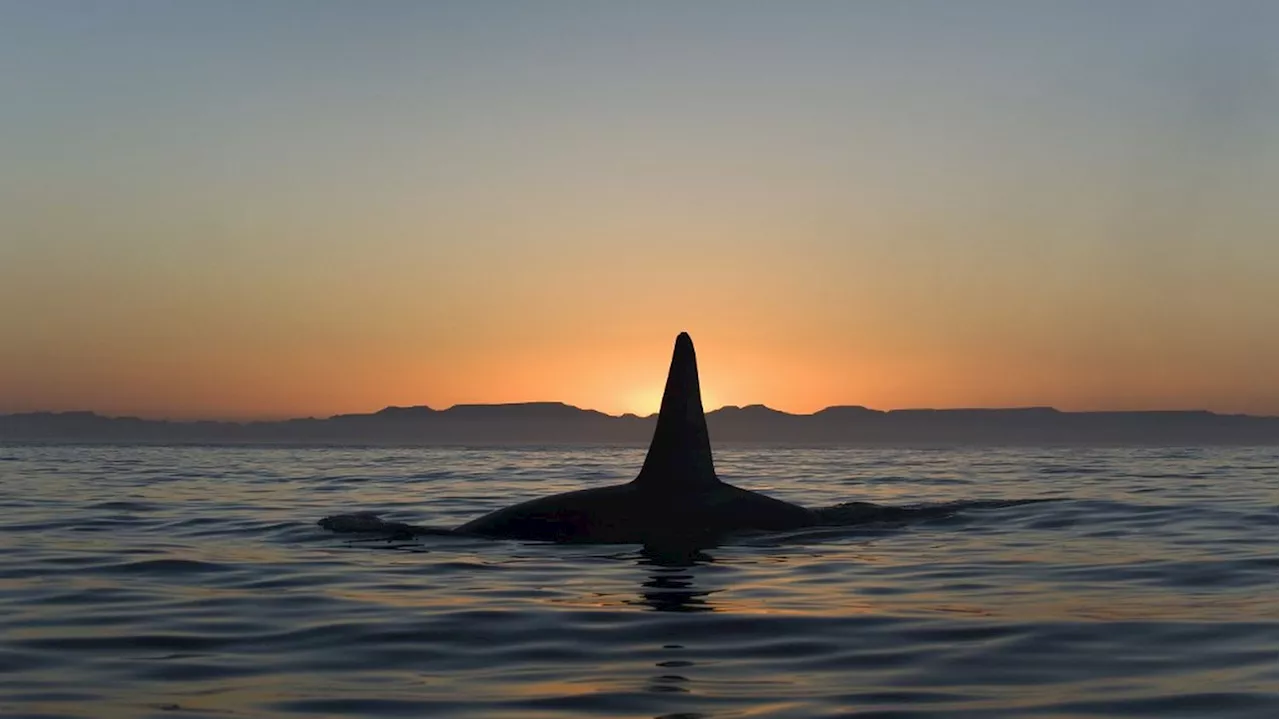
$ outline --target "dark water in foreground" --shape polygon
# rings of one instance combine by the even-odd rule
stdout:
[[[653,557],[632,546],[557,546],[443,537],[394,542],[331,534],[314,524],[324,515],[370,509],[399,522],[452,526],[489,509],[541,494],[631,479],[642,450],[440,450],[0,446],[0,715],[7,717],[890,717],[1277,716],[1277,449],[718,450],[717,466],[726,480],[811,507],[855,500],[897,505],[999,499],[1057,498],[1054,502],[972,509],[904,524],[822,529],[751,539],[686,558]]]

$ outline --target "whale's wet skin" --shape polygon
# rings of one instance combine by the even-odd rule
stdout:
[[[838,535],[837,529],[885,529],[906,524],[946,518],[970,510],[994,509],[1061,500],[1053,498],[1042,499],[953,501],[902,506],[885,505],[866,502],[850,502],[812,509],[813,522],[797,526],[789,533],[769,532],[764,529],[739,529],[735,531],[673,534],[667,535],[670,541],[663,541],[663,535],[650,535],[647,539],[630,542],[655,547],[686,546],[692,548],[709,547],[723,540],[758,538],[768,535],[794,542],[809,537],[829,538]],[[384,519],[376,512],[362,511],[328,516],[318,522],[319,526],[337,533],[367,535],[395,540],[429,536],[445,536],[466,537],[469,533],[460,529],[426,526]],[[627,543],[627,540],[595,539],[590,543]],[[858,536],[862,532],[846,531],[846,536]],[[571,537],[560,541],[575,542]],[[556,539],[552,537],[537,537],[544,539]]]
[[[654,435],[638,476],[627,484],[577,490],[524,502],[479,517],[453,530],[453,534],[562,542],[641,544],[650,547],[710,547],[727,538],[748,533],[788,531],[820,526],[845,526],[868,523],[917,520],[946,515],[964,508],[965,503],[894,508],[866,502],[852,502],[816,511],[725,483],[716,474],[701,396],[695,351],[691,338],[682,332],[676,340]],[[318,524],[335,532],[381,533],[396,537],[449,533],[442,529],[384,521],[375,514],[362,512],[325,517]]]

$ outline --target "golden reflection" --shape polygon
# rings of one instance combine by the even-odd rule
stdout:
[[[716,606],[710,598],[722,590],[699,589],[695,583],[696,566],[715,562],[714,558],[700,550],[664,550],[645,548],[636,564],[648,570],[649,577],[641,583],[637,600],[627,600],[627,604],[640,604],[656,611],[673,612],[697,612],[718,611]]]
[[[802,610],[769,605],[767,598],[747,596],[731,587],[716,586],[706,581],[705,573],[700,569],[717,561],[714,556],[700,549],[644,547],[634,563],[645,571],[645,578],[641,581],[635,598],[626,598],[615,604],[638,606],[661,612],[717,612],[758,615],[808,614]],[[840,602],[844,614],[874,613],[878,609],[869,602],[847,596]]]
[[[879,595],[872,587],[853,580],[835,585],[805,583],[805,565],[818,560],[793,556],[754,557],[748,566],[729,566],[730,572],[710,570],[710,565],[726,562],[707,549],[651,547],[594,557],[628,563],[634,570],[631,587],[593,583],[591,591],[544,581],[524,588],[527,601],[563,608],[697,613],[710,612],[745,615],[850,616],[863,615],[913,617],[963,616],[1028,622],[1057,621],[1065,617],[1089,620],[1126,621],[1159,617],[1169,620],[1201,618],[1207,610],[1223,614],[1257,615],[1265,612],[1265,598],[1217,596],[1189,601],[1185,595],[1172,592],[1117,599],[1109,594],[1072,591],[1051,585],[1028,583],[1005,585],[997,595],[976,595],[966,598],[942,588],[934,592],[924,587],[906,594]],[[340,585],[327,588],[328,595],[350,601],[436,611],[473,609],[484,604],[483,591],[444,594],[407,584],[395,588]],[[869,552],[841,551],[838,561],[882,569],[901,562],[901,558]],[[245,590],[203,587],[190,590],[191,594],[235,596]],[[482,566],[489,563],[480,556],[463,554],[457,560]],[[770,569],[761,575],[750,568],[786,564],[777,578]],[[381,549],[414,550],[416,543],[383,545]],[[1066,560],[1047,553],[1037,562],[1061,564]],[[76,582],[77,586],[94,587],[93,582]]]

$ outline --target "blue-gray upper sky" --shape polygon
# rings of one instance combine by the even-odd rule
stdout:
[[[1277,402],[1276,5],[1272,2],[84,2],[43,1],[0,3],[0,411],[78,407],[166,416],[250,416],[359,410],[389,404],[558,399],[617,412],[655,407],[669,336],[688,328],[713,360],[709,404],[758,402],[800,411],[843,402],[876,406],[1053,404],[1066,408],[1198,407],[1273,413]]]

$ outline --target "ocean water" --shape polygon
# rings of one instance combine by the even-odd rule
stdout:
[[[1263,717],[1277,714],[1277,448],[873,449],[717,449],[717,467],[725,480],[811,507],[864,500],[898,506],[958,502],[956,511],[909,522],[817,529],[747,539],[687,556],[654,556],[635,546],[565,546],[438,536],[406,540],[334,534],[315,524],[326,514],[371,510],[390,520],[447,527],[508,503],[554,492],[629,480],[642,461],[641,449],[389,449],[0,446],[0,715],[7,717],[668,717]],[[1024,499],[1055,500],[1002,507],[981,502]]]

